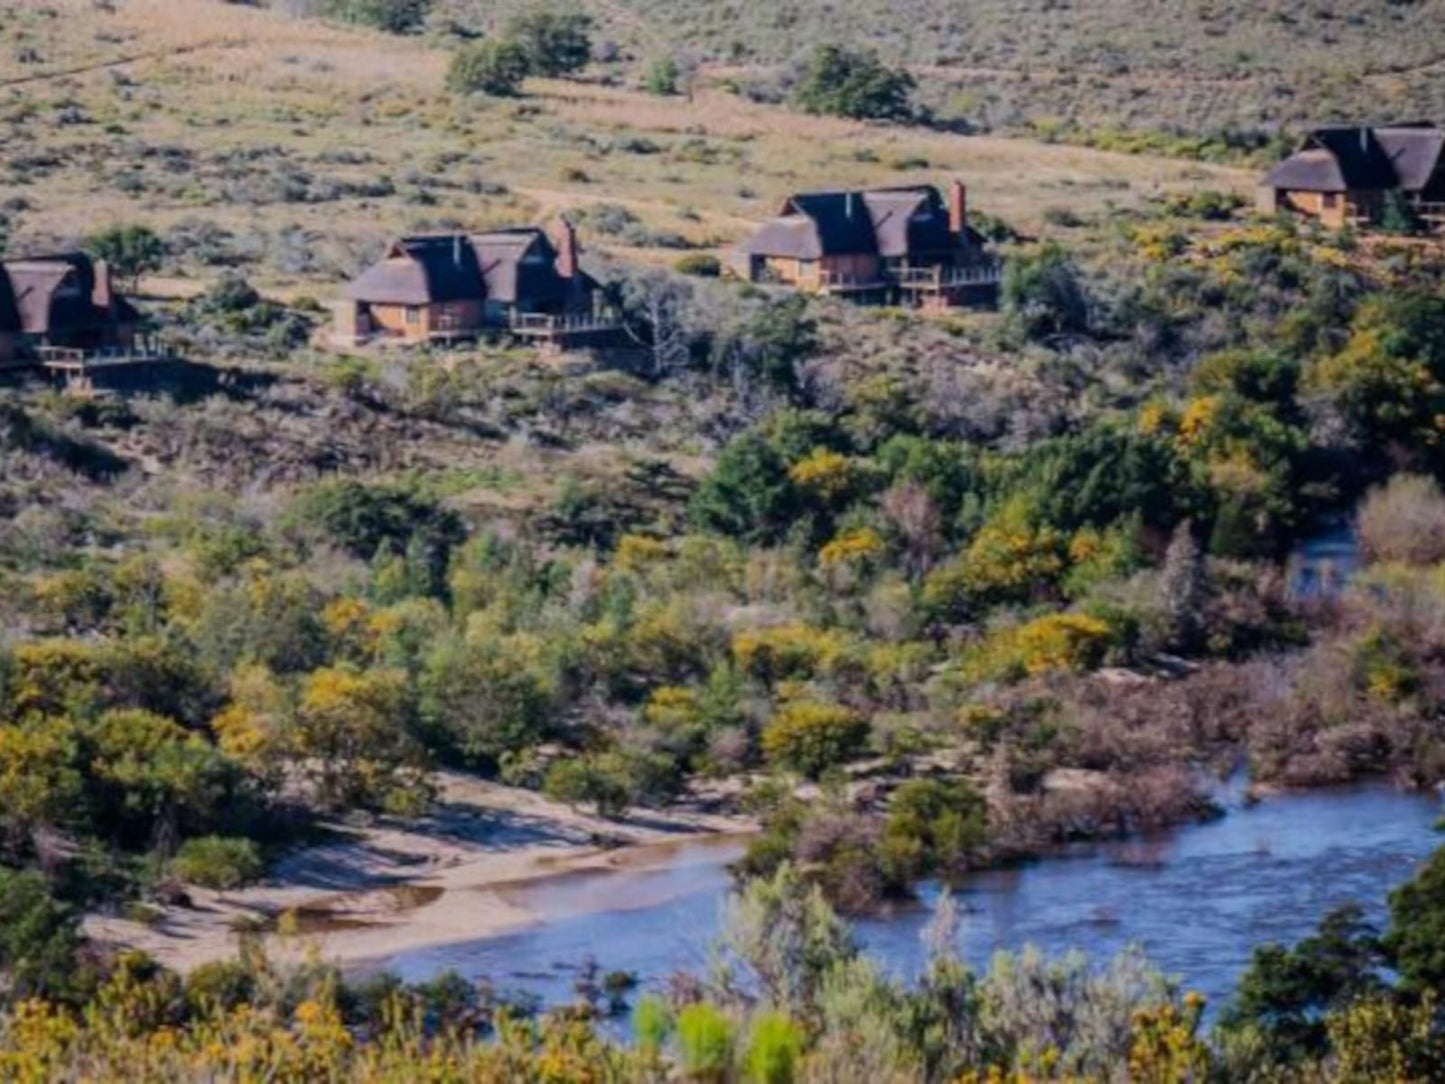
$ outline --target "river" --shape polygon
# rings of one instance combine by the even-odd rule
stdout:
[[[1222,795],[1227,816],[1157,837],[1068,848],[1060,854],[1014,868],[972,874],[954,893],[963,915],[958,948],[969,962],[983,967],[995,950],[1033,944],[1053,954],[1079,947],[1099,962],[1131,942],[1139,942],[1157,965],[1218,1005],[1227,997],[1255,946],[1271,941],[1290,943],[1308,935],[1328,909],[1347,901],[1359,902],[1376,921],[1385,917],[1385,896],[1443,841],[1432,829],[1441,811],[1437,799],[1368,785],[1285,795],[1250,805],[1236,787]],[[488,978],[501,990],[531,993],[549,1004],[570,1000],[576,963],[592,955],[605,970],[628,970],[650,985],[677,970],[703,971],[730,884],[726,865],[742,851],[738,841],[678,844],[665,867],[572,874],[516,886],[510,897],[540,916],[528,929],[484,940],[405,953],[387,964],[408,980],[423,980],[451,968],[470,978]],[[924,886],[919,903],[856,923],[864,949],[897,974],[913,977],[924,959],[919,936],[937,898],[937,887]]]

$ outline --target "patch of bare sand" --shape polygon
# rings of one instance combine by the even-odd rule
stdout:
[[[745,818],[680,807],[663,811],[639,811],[626,822],[607,821],[552,802],[535,793],[450,773],[441,777],[441,792],[434,814],[418,821],[382,823],[359,829],[336,825],[344,839],[300,850],[276,863],[265,883],[231,893],[192,888],[192,907],[166,907],[156,922],[146,924],[111,915],[89,915],[85,931],[99,941],[141,950],[180,972],[235,955],[242,926],[271,925],[286,911],[294,916],[295,936],[266,935],[271,956],[284,961],[312,951],[351,970],[360,970],[405,951],[487,937],[538,921],[537,913],[517,903],[516,885],[589,870],[664,868],[678,845],[704,838],[755,831],[756,824]]]

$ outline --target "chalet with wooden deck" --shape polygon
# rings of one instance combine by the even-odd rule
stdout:
[[[838,295],[865,302],[941,307],[995,300],[1000,276],[999,262],[987,249],[984,238],[967,223],[967,188],[956,180],[949,187],[947,202],[934,186],[922,186],[797,194],[786,199],[778,214],[735,251],[732,270],[752,283],[785,285],[809,293]]]
[[[475,338],[490,332],[509,332],[535,340],[575,343],[614,333],[620,325],[604,305],[600,285],[580,267],[577,237],[571,224],[563,223],[556,243],[540,228],[528,227],[488,231],[405,237],[394,242],[383,257],[350,285],[345,300],[337,306],[334,336],[339,345],[360,345],[370,343],[422,344]]]
[[[89,357],[129,355],[134,348],[140,317],[134,307],[116,292],[110,267],[80,252],[19,258],[0,261],[0,367],[28,366],[44,362],[53,356]]]
[[[1374,127],[1328,127],[1311,133],[1300,150],[1276,166],[1262,181],[1257,204],[1263,213],[1292,212],[1334,228],[1377,225],[1383,219],[1389,193],[1400,193],[1404,206],[1425,228],[1445,229],[1445,131],[1429,123]]]

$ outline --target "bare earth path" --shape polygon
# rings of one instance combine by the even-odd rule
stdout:
[[[238,47],[247,43],[242,38],[217,38],[192,44],[166,49],[135,53],[60,69],[54,69],[18,77],[0,79],[0,88],[4,88],[43,83],[122,67],[127,65],[157,60],[165,60],[188,54],[214,49]]]

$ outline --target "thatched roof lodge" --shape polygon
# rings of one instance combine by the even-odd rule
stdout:
[[[1274,167],[1261,182],[1259,206],[1266,213],[1289,211],[1333,227],[1378,225],[1384,215],[1389,195],[1395,193],[1401,205],[1428,225],[1445,222],[1445,131],[1427,122],[1374,127],[1346,126],[1320,128],[1311,133],[1298,151]]]

